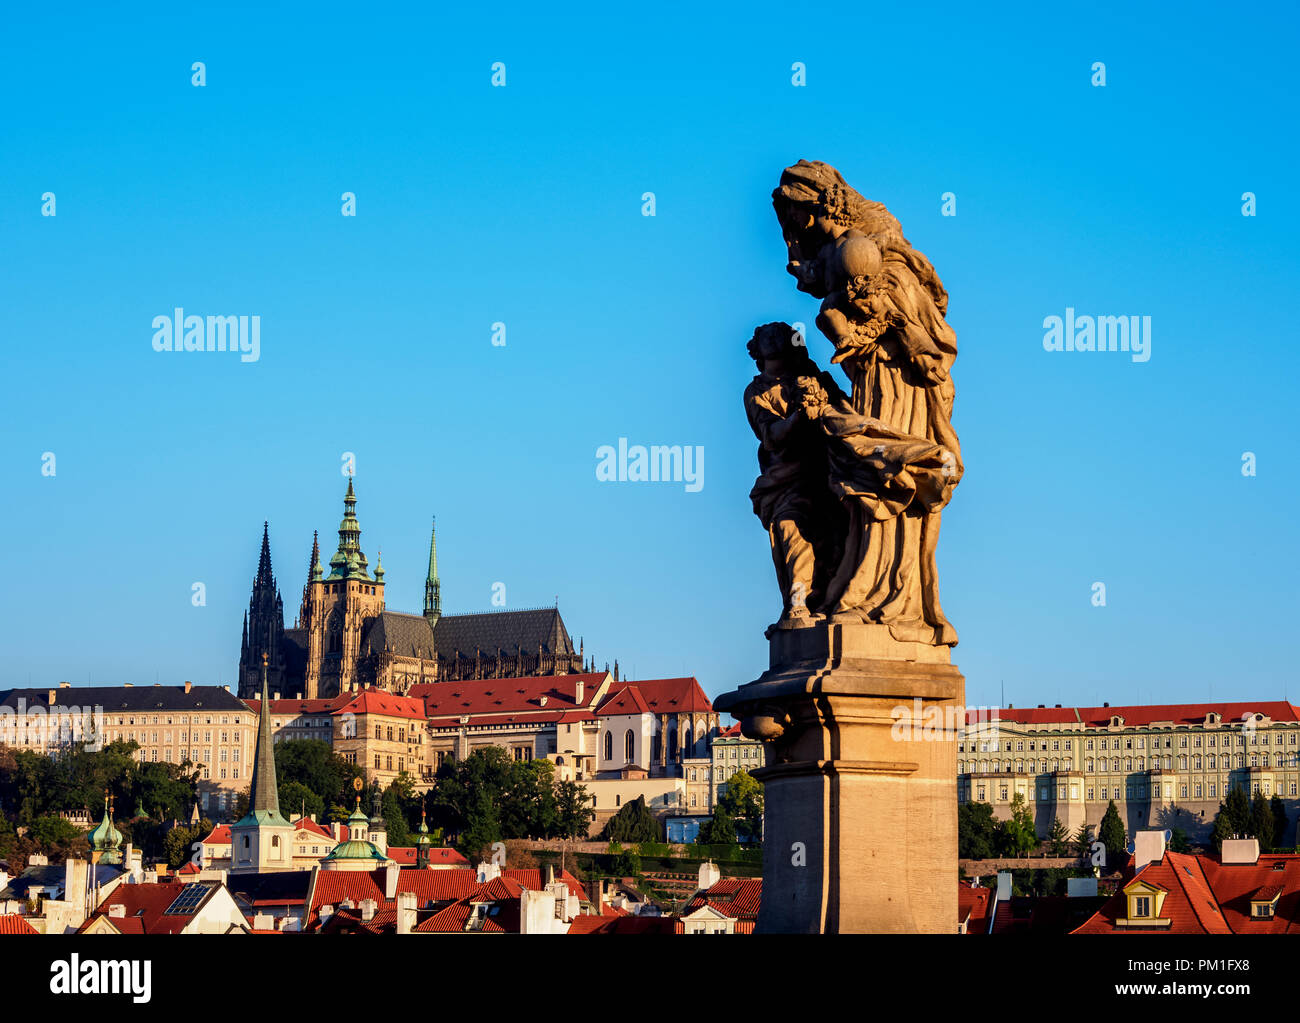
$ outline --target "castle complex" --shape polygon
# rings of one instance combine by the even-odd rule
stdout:
[[[258,696],[264,654],[270,691],[284,697],[327,698],[369,685],[401,694],[417,684],[460,679],[572,674],[588,670],[581,647],[575,648],[556,607],[443,616],[437,567],[436,530],[432,533],[423,614],[408,614],[385,609],[383,560],[378,557],[372,571],[360,544],[361,529],[355,513],[356,494],[349,478],[336,553],[322,566],[318,535],[313,538],[309,569],[294,627],[285,629],[283,604],[271,566],[269,525],[265,525],[258,567],[244,624],[238,675],[239,697],[247,699]]]

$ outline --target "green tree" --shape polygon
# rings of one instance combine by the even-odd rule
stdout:
[[[643,795],[625,805],[606,823],[600,839],[626,843],[659,842],[663,840],[663,831],[662,826],[649,809]],[[714,814],[721,810],[721,803]]]
[[[710,845],[728,845],[737,844],[738,839],[735,820],[720,803],[715,806],[713,817],[702,823],[696,840],[697,844]]]
[[[1283,800],[1275,792],[1270,801],[1270,808],[1273,819],[1273,845],[1275,849],[1281,849],[1285,843],[1289,825],[1289,821]]]
[[[580,839],[586,838],[595,817],[595,812],[585,786],[568,780],[559,782],[556,786],[556,837]]]
[[[1168,846],[1169,851],[1180,853],[1191,853],[1191,845],[1187,834],[1183,828],[1173,828]]]
[[[1067,856],[1069,851],[1069,835],[1059,817],[1054,817],[1047,835],[1048,851],[1051,856],[1058,857]]]
[[[717,804],[737,823],[735,829],[738,839],[748,842],[759,842],[762,837],[764,806],[763,785],[746,771],[737,771],[728,780]]]
[[[1091,862],[1091,847],[1093,840],[1091,825],[1084,822],[1077,831],[1074,839],[1076,851],[1079,857],[1087,863]]]
[[[301,782],[294,780],[279,780],[278,795],[281,814],[291,821],[298,819],[299,815],[306,816],[316,815],[316,819],[320,821],[325,805],[321,796]]]
[[[1126,831],[1113,798],[1110,802],[1100,824],[1098,838],[1105,848],[1106,864],[1108,868],[1113,869],[1119,865],[1119,858],[1126,848]]]
[[[1273,846],[1274,817],[1268,801],[1261,792],[1256,792],[1251,804],[1249,829],[1251,835],[1257,839],[1262,852],[1271,850]]]
[[[993,808],[990,804],[978,801],[961,803],[958,808],[958,856],[964,859],[987,859],[996,856],[998,827]]]
[[[1227,791],[1216,815],[1211,834],[1211,842],[1216,853],[1221,852],[1223,840],[1237,836],[1244,836],[1251,833],[1251,808],[1244,789],[1236,785]]]
[[[999,825],[1000,847],[1006,854],[1014,856],[1025,856],[1037,846],[1038,840],[1032,811],[1028,807],[1023,795],[1017,791],[1012,798],[1009,818]]]

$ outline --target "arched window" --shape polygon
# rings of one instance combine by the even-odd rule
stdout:
[[[670,727],[668,735],[668,741],[667,758],[669,762],[677,760],[678,741],[677,743],[678,735],[676,724]]]
[[[694,755],[692,749],[692,729],[688,723],[683,736],[683,746],[684,756],[689,757]]]
[[[632,763],[635,758],[635,741],[634,732],[629,728],[625,734],[625,759],[627,763]]]
[[[604,759],[611,762],[613,758],[613,745],[612,732],[607,730],[604,740]]]

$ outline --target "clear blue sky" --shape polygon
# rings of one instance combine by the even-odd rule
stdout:
[[[342,507],[341,453],[355,452],[364,550],[383,549],[390,609],[420,609],[430,516],[437,514],[445,609],[484,610],[498,581],[512,607],[559,603],[567,623],[601,662],[616,658],[638,677],[695,674],[712,696],[755,677],[767,664],[762,631],[779,610],[765,536],[746,499],[757,465],[739,396],[753,372],[743,344],[757,323],[814,318],[816,301],[795,291],[769,197],[783,167],[801,158],[831,161],[866,196],[886,202],[947,284],[959,347],[955,417],[968,472],[943,518],[940,583],[972,704],[1026,703],[1201,700],[1300,697],[1295,671],[1297,272],[1295,8],[1187,4],[1139,15],[1094,5],[958,13],[862,4],[744,6],[725,14],[600,6],[569,16],[508,5],[274,10],[10,12],[0,53],[0,313],[6,381],[0,431],[6,529],[0,684],[102,681],[231,682],[264,518],[291,625],[315,528],[332,551]],[[179,305],[191,313],[260,315],[261,359],[153,352],[151,320]],[[595,450],[618,441],[704,446],[705,488],[597,482]],[[1065,311],[1152,316],[1153,357],[1044,352],[1042,320]],[[492,62],[506,62],[507,87],[490,87]],[[340,216],[342,192],[356,193],[358,217]],[[1241,216],[1242,192],[1257,193],[1258,216]],[[806,62],[807,87],[791,87],[792,62]],[[1257,454],[1258,476],[1241,476],[1242,452]],[[641,216],[642,192],[657,194],[657,217]],[[190,85],[192,62],[206,62],[207,86]],[[1106,62],[1106,87],[1090,86],[1093,61]],[[56,193],[57,217],[40,216],[45,191]],[[494,321],[507,324],[506,346],[490,345]],[[957,217],[940,216],[946,191],[957,195]],[[191,606],[193,582],[206,584],[207,606]],[[57,476],[40,474],[45,451],[56,453]],[[1107,606],[1090,603],[1095,581],[1107,585]]]

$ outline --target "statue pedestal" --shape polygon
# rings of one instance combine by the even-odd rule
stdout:
[[[715,708],[740,718],[745,735],[766,742],[766,766],[753,773],[765,786],[763,897],[756,930],[761,933],[956,933],[957,922],[956,736],[964,715],[964,677],[949,661],[949,648],[896,642],[883,625],[820,623],[810,628],[775,632],[770,641],[770,669],[757,680],[715,700]]]

